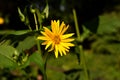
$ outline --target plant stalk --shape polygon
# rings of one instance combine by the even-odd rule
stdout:
[[[38,27],[37,18],[35,13],[33,13],[35,22],[36,30],[37,31],[38,31]]]
[[[80,45],[79,46],[80,53],[79,53],[81,57],[80,60],[81,58],[80,62],[81,61],[80,65],[81,63],[84,69],[84,73],[85,77],[84,78],[85,80],[89,80],[88,75],[87,69],[85,56],[84,52],[83,47],[84,46]],[[77,17],[75,9],[73,9],[73,14],[75,25],[77,37],[80,42],[82,42],[82,40],[80,36],[80,32],[78,24]]]
[[[36,31],[40,30],[38,28],[37,18],[35,13],[33,13],[35,22],[36,30]],[[41,53],[42,54],[41,48],[39,40],[37,40],[37,45],[38,51],[42,57]],[[44,80],[47,80],[46,71],[45,67],[46,69],[46,65],[44,64],[43,77]],[[41,24],[41,26],[42,26],[42,25]]]

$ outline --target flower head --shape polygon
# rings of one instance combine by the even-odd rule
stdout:
[[[51,24],[51,28],[52,30],[47,29],[49,28],[43,27],[44,29],[44,33],[42,30],[41,33],[43,36],[38,36],[37,39],[44,40],[44,43],[43,41],[42,45],[46,45],[45,49],[48,49],[48,47],[52,47],[47,51],[53,51],[54,49],[55,57],[58,58],[58,57],[59,52],[62,57],[63,53],[65,56],[67,52],[69,52],[70,47],[74,46],[74,44],[70,43],[75,40],[72,38],[68,38],[74,35],[74,33],[64,34],[68,28],[70,26],[68,25],[67,27],[63,21],[60,25],[60,21],[58,19],[57,21],[55,20],[53,21],[52,19]]]
[[[1,16],[0,18],[0,25],[3,24],[4,24],[4,20]]]

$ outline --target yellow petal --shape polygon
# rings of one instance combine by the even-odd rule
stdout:
[[[46,41],[41,44],[44,45],[48,44],[49,41]]]
[[[59,29],[59,33],[60,35],[65,25],[64,22],[62,22]]]
[[[59,26],[60,22],[61,21],[57,20],[56,25],[56,33],[60,32],[59,31]]]
[[[66,50],[67,52],[70,51],[63,46],[61,44],[59,49],[61,50],[62,54],[66,55]]]
[[[66,51],[69,52],[69,50],[62,46],[62,50],[61,48],[63,54],[66,55]]]
[[[67,52],[69,52],[69,50],[67,49],[64,50]]]
[[[64,43],[62,42],[59,44],[63,46],[63,48],[71,49],[70,48],[70,47]]]
[[[56,22],[56,20],[52,21],[51,22],[52,32],[55,34],[59,33],[58,32],[59,28],[58,24],[59,26],[59,21]]]
[[[64,39],[60,41],[62,42],[71,42],[75,40],[76,39],[70,38],[68,39]]]
[[[71,43],[62,43],[61,41],[60,45],[61,45],[66,49],[71,49],[69,48],[75,45]]]
[[[54,26],[54,22],[55,21],[51,20],[51,24],[52,32],[54,33],[55,30]]]
[[[63,49],[61,45],[58,45],[59,49],[58,47],[58,50],[61,56],[63,56],[62,51]]]
[[[47,28],[46,27],[42,27],[45,29],[45,32],[47,35],[48,36],[51,38],[53,37],[53,33]]]
[[[59,46],[55,45],[55,57],[58,58],[58,47]]]
[[[54,50],[55,46],[54,42],[53,44],[52,42],[52,47],[48,50],[49,52],[53,50]]]
[[[64,53],[65,56],[66,54],[65,50],[61,51]]]
[[[49,41],[45,48],[46,50],[52,43],[52,41]]]
[[[45,29],[45,33],[46,33],[52,36],[53,34],[48,28],[44,27],[43,28]]]
[[[50,39],[44,36],[38,36],[37,39],[44,40],[48,40]]]
[[[72,46],[70,47],[75,46],[74,44],[70,43],[62,43],[66,46]]]
[[[45,32],[41,31],[41,35],[42,33],[45,37],[50,38]]]
[[[60,35],[64,34],[67,30],[69,26],[69,25],[66,27],[64,27],[60,34]]]
[[[74,33],[69,33],[71,34],[66,34],[61,36],[61,39],[65,39],[70,37],[74,35]]]

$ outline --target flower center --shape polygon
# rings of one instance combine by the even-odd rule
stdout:
[[[59,44],[61,40],[59,35],[55,35],[53,39],[55,43],[55,44]]]

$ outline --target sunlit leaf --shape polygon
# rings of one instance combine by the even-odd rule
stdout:
[[[30,32],[29,30],[21,30],[17,31],[13,30],[1,30],[0,32],[0,36],[1,35],[7,34],[6,35],[8,34],[19,35],[20,35]]]
[[[49,8],[48,3],[43,11],[44,14],[45,12],[46,18],[48,18],[49,12]]]
[[[115,31],[117,31],[115,30],[120,28],[120,18],[119,20],[120,17],[115,14],[106,14],[102,15],[99,17],[100,19],[99,27],[98,28],[97,33],[101,34],[104,33],[110,33]]]
[[[33,53],[30,57],[30,62],[34,62],[35,63],[39,66],[41,71],[44,73],[44,63],[42,57],[39,52],[37,52]]]
[[[36,39],[35,36],[30,36],[26,38],[22,41],[20,41],[17,47],[18,50],[20,51],[24,51],[24,50],[32,48],[36,43]]]
[[[38,21],[41,26],[42,20],[44,17],[44,15],[40,13],[39,9],[36,9],[36,13],[38,17]]]
[[[7,40],[10,40],[9,43],[10,41],[10,44],[14,45],[14,43],[17,48],[19,42],[22,43],[20,42],[24,42],[24,41],[27,37],[31,36],[31,40],[29,37],[30,41],[31,41],[32,40],[33,42],[29,43],[31,44],[35,42],[33,40],[34,39],[35,41],[34,35],[38,35],[39,31],[32,31],[26,30],[12,31],[8,31],[4,30],[6,31],[0,31],[0,35],[2,35],[2,38],[0,40],[1,41],[0,44],[4,44]],[[27,44],[29,41],[27,38],[28,41]],[[17,46],[16,44],[17,42]]]
[[[9,46],[1,45],[0,48],[0,67],[14,68],[17,67],[17,64],[13,58],[14,53],[15,54],[19,54],[16,49],[11,46]]]
[[[83,34],[81,36],[81,41],[82,41],[86,38],[90,36],[90,30],[88,29],[84,26],[83,27]]]

